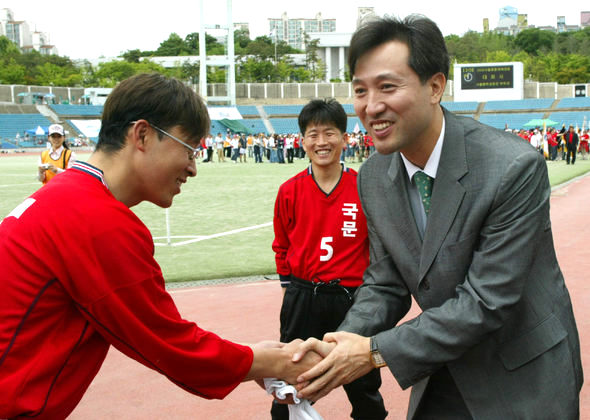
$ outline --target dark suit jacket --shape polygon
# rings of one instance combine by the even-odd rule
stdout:
[[[563,138],[566,146],[569,149],[576,150],[579,142],[579,138],[578,134],[574,132],[572,137],[572,141],[570,144],[570,132],[566,131]]]
[[[376,335],[377,344],[391,371],[402,388],[413,386],[407,418],[412,418],[431,374],[446,364],[474,419],[576,419],[579,411],[579,393],[583,380],[578,335],[569,295],[554,252],[549,210],[550,188],[545,160],[535,149],[517,137],[444,110],[446,126],[440,162],[433,188],[431,206],[423,243],[420,238],[408,198],[405,167],[398,152],[388,155],[374,154],[360,169],[358,179],[359,192],[368,221],[371,250],[371,261],[351,308],[340,329],[368,336]],[[411,321],[397,325],[411,305],[411,295],[424,311]]]

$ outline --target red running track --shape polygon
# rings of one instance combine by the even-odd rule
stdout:
[[[158,419],[162,418],[227,420],[232,419],[268,419],[271,400],[262,389],[252,382],[243,384],[222,401],[202,399],[185,392],[160,375],[121,354],[112,348],[101,370],[70,419]],[[274,280],[234,285],[208,286],[171,291],[181,313],[186,319],[195,320],[203,328],[211,330],[228,339],[242,343],[278,338],[280,304],[282,296],[278,283]],[[586,350],[590,344],[590,283],[588,276],[590,270],[590,176],[586,176],[554,191],[551,200],[551,216],[558,257],[571,295],[582,345],[582,361],[586,375],[590,375],[590,355]],[[385,368],[382,372],[383,384],[381,390],[391,419],[404,419],[410,391],[401,390],[389,372]],[[316,403],[315,407],[326,420],[349,418],[350,406],[341,387]],[[581,419],[590,419],[590,390],[584,385],[581,396]],[[415,317],[419,310],[414,304],[409,316]]]

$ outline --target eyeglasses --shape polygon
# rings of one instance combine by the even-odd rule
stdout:
[[[189,149],[190,152],[188,153],[189,157],[190,162],[191,161],[195,160],[199,151],[199,150],[189,145],[185,142],[174,136],[162,129],[148,122],[149,125],[154,129],[164,135],[174,140]],[[138,121],[133,121],[129,124],[134,124]]]

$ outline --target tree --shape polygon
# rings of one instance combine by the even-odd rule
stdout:
[[[126,52],[122,54],[122,58],[126,61],[132,63],[139,63],[142,56],[142,52],[138,49],[132,49],[134,50],[129,50]]]
[[[20,50],[17,45],[13,43],[10,39],[5,36],[1,35],[3,36],[0,36],[0,56],[2,57],[6,57],[12,55],[19,55],[21,54]]]
[[[530,28],[522,31],[515,37],[515,45],[529,54],[536,56],[541,53],[545,53],[553,50],[554,42],[556,36],[553,32],[537,29],[539,28]]]
[[[10,58],[6,60],[0,60],[0,84],[25,84],[25,80],[26,70],[24,66],[18,64],[13,58]]]
[[[155,52],[156,56],[179,56],[186,52],[186,47],[183,39],[176,33],[172,33],[167,40],[163,41]]]

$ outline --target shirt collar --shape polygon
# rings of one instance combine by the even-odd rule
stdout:
[[[50,149],[51,149],[50,154],[61,154],[61,153],[64,148],[62,144],[61,146],[54,150],[52,145]]]
[[[440,160],[443,143],[444,139],[445,129],[445,119],[443,114],[442,126],[441,131],[434,148],[424,168],[425,169],[420,168],[412,163],[400,152],[405,168],[410,180],[411,181],[414,174],[418,171],[422,171],[435,180]]]
[[[108,189],[108,187],[104,179],[104,174],[102,170],[86,162],[77,161],[72,165],[72,169],[76,169],[87,174],[92,176],[96,178]]]

